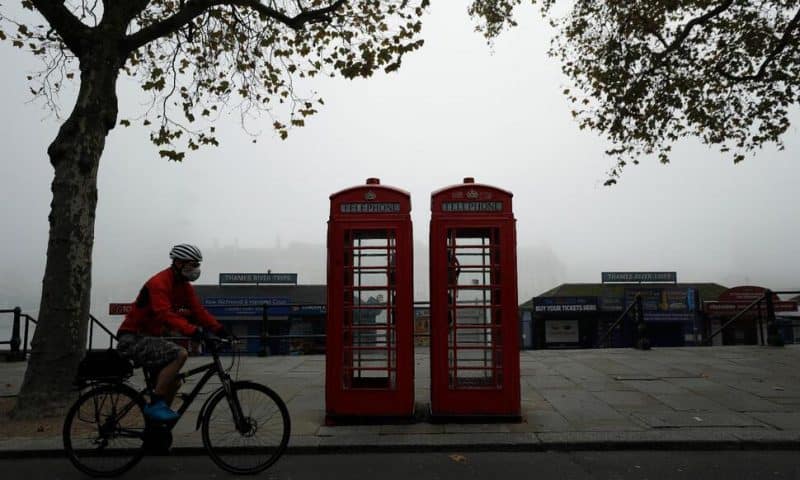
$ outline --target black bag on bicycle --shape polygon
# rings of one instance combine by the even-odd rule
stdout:
[[[131,362],[121,356],[117,350],[113,349],[105,350],[87,350],[85,355],[79,364],[76,378],[74,383],[78,386],[84,386],[88,384],[101,382],[108,383],[114,383],[121,382],[133,375],[133,366]]]

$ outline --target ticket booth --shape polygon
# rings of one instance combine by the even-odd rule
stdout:
[[[329,424],[372,417],[412,417],[414,408],[413,373],[413,305],[412,236],[410,195],[403,190],[381,185],[378,179],[370,178],[365,185],[345,189],[330,196],[330,216],[328,224],[327,292],[326,401],[327,420]]]
[[[516,420],[520,418],[519,332],[516,255],[516,236],[511,193],[488,185],[476,184],[472,178],[465,178],[463,184],[445,188],[432,193],[430,233],[431,383],[431,412],[434,417],[495,417]]]

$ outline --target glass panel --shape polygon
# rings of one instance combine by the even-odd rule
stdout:
[[[449,229],[447,239],[448,277],[448,318],[449,324],[448,347],[449,379],[450,388],[502,388],[502,340],[500,318],[500,270],[499,229],[495,228],[479,229]]]
[[[396,309],[394,302],[396,291],[394,271],[396,252],[396,237],[394,230],[354,230],[345,232],[344,271],[344,307],[343,350],[344,358],[343,383],[345,388],[396,388],[396,337],[394,321]]]

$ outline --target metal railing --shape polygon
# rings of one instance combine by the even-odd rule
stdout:
[[[109,349],[113,348],[113,344],[117,339],[116,335],[109,330],[106,326],[95,317],[91,314],[89,314],[90,321],[89,324],[88,347],[89,350],[92,350],[93,345],[94,329],[95,323],[104,332],[108,335],[109,339]]]
[[[11,336],[8,341],[0,341],[0,345],[9,345],[9,350],[7,354],[7,360],[12,361],[21,361],[27,359],[29,339],[29,327],[30,323],[36,324],[37,322],[33,317],[21,311],[20,306],[13,309],[4,309],[0,310],[0,314],[13,314]],[[24,319],[24,335],[21,335],[22,322]]]
[[[20,306],[13,309],[8,309],[0,310],[0,314],[5,314],[12,313],[13,315],[11,334],[10,340],[6,341],[0,341],[0,345],[9,345],[7,356],[8,361],[22,361],[27,359],[29,351],[29,344],[31,329],[31,324],[36,325],[38,324],[37,320],[28,314],[21,311]],[[113,343],[116,339],[116,336],[94,316],[90,314],[88,345],[88,349],[92,349],[93,345],[93,333],[95,324],[99,326],[103,331],[109,335],[109,348],[113,348]]]
[[[754,309],[758,309],[757,321],[758,337],[761,345],[765,345],[763,331],[762,302],[765,309],[767,324],[767,333],[766,344],[772,346],[784,346],[784,341],[778,331],[775,313],[773,295],[783,295],[800,294],[800,291],[773,291],[766,289],[762,295],[754,300],[742,310],[729,319],[714,332],[707,337],[703,343],[708,346],[712,345],[713,338],[725,331],[725,329],[736,322]]]
[[[634,329],[632,337],[634,338],[634,348],[645,350],[650,349],[650,343],[647,334],[641,295],[636,293],[633,301],[611,325],[597,343],[598,347],[608,348],[608,342],[611,336],[627,317],[632,314]]]

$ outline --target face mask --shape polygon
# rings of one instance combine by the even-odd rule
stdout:
[[[201,274],[201,270],[199,267],[195,268],[189,266],[185,266],[181,271],[181,273],[185,279],[191,282],[197,280]]]

